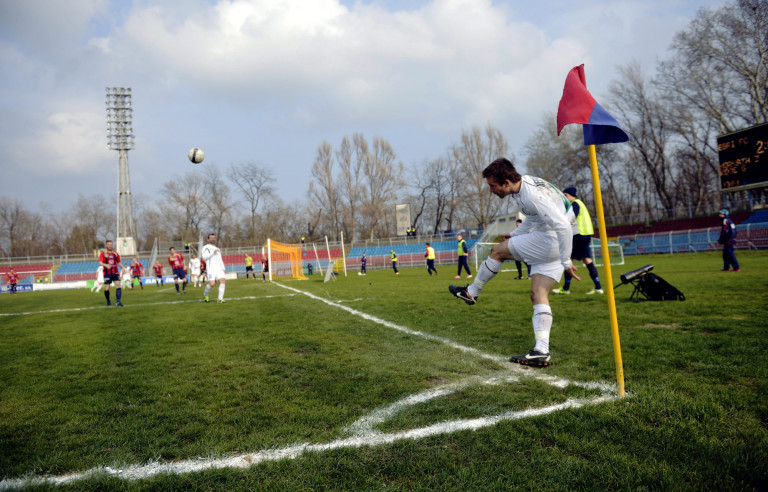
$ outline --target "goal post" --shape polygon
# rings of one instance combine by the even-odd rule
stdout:
[[[608,250],[611,265],[624,265],[624,259],[623,248],[621,244],[615,241],[608,241]],[[599,241],[595,242],[594,239],[590,244],[592,256],[595,266],[604,266],[602,251],[601,246]]]
[[[291,244],[283,243],[268,239],[266,246],[266,253],[269,264],[269,279],[285,280],[288,279],[307,279],[303,272],[302,257],[303,245],[299,244]]]

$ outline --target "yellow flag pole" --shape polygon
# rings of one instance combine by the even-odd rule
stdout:
[[[595,145],[589,145],[588,147],[593,185],[599,229],[602,255],[605,268],[605,281],[607,285],[607,294],[615,361],[618,391],[618,396],[625,397],[623,367],[617,317],[610,260],[602,199],[598,171]]]

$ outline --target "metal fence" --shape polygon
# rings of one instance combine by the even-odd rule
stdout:
[[[722,249],[722,245],[718,244],[718,240],[720,233],[720,227],[709,227],[700,229],[631,235],[618,237],[618,242],[622,245],[625,255],[637,255],[655,253],[674,253],[697,252]],[[750,223],[737,225],[737,235],[735,249],[763,249],[768,248],[768,222]]]

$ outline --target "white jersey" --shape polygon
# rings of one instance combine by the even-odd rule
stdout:
[[[218,277],[223,277],[225,273],[225,267],[220,249],[215,245],[207,244],[202,247],[201,257],[206,263],[206,270],[210,278],[212,274]]]
[[[126,281],[130,282],[132,279],[131,271],[129,267],[127,265],[122,271],[122,277],[124,281]]]
[[[526,216],[518,228],[511,232],[512,237],[535,231],[551,233],[556,234],[561,265],[570,265],[570,259],[572,248],[573,234],[577,233],[578,228],[571,204],[561,191],[551,184],[541,178],[526,175],[522,177],[520,192],[508,195]]]
[[[189,268],[191,272],[192,275],[200,275],[201,271],[201,260],[198,258],[192,258],[189,262]]]
[[[97,282],[102,283],[104,282],[104,267],[100,265],[97,270]]]

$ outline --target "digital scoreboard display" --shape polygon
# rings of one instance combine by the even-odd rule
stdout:
[[[720,170],[721,191],[726,192],[762,187],[768,187],[768,123],[759,125],[719,136],[717,140]]]

